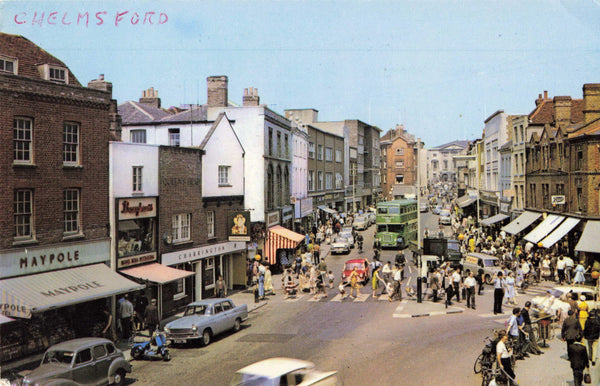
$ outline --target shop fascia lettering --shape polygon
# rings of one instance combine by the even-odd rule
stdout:
[[[226,242],[228,243],[215,244],[215,245],[197,248],[178,252],[174,252],[162,255],[162,260],[163,264],[171,265],[201,259],[207,257],[234,252],[247,248],[245,242]]]
[[[70,251],[64,252],[45,254],[41,254],[37,256],[28,256],[19,258],[19,269],[25,269],[29,267],[50,266],[54,264],[60,264],[66,261],[68,262],[79,261],[79,250],[75,250],[72,252]]]
[[[103,287],[104,285],[97,281],[90,281],[92,282],[81,283],[79,284],[56,288],[55,289],[46,291],[47,292],[40,291],[41,294],[48,297],[53,297],[61,295],[72,294],[76,293],[80,291],[84,291],[96,288]]]
[[[151,212],[155,209],[152,203],[145,205],[143,205],[140,201],[137,206],[130,206],[130,202],[126,200],[124,200],[121,204],[121,213],[124,214],[135,214],[135,216],[139,216],[141,212],[142,213],[147,212]]]

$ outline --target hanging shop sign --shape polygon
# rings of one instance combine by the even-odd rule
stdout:
[[[244,241],[249,242],[250,240],[249,225],[250,227],[250,212],[241,210],[233,210],[228,213],[228,239],[231,241]]]

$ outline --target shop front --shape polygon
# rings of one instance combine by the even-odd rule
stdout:
[[[106,321],[103,311],[111,309],[111,298],[117,295],[143,289],[144,286],[129,280],[113,271],[105,263],[95,263],[89,265],[73,267],[13,277],[0,280],[1,303],[0,308],[3,318],[0,328],[0,362],[5,363],[42,352],[51,345],[74,338],[90,336],[100,336]],[[41,248],[25,252],[23,257],[15,262],[20,265],[43,261],[47,264],[57,259],[66,260],[69,255],[72,261],[76,255],[79,261],[85,260],[83,256],[89,256],[91,261],[97,260],[97,256],[93,256],[93,251],[104,250],[104,260],[108,255],[109,241],[86,243],[79,246],[69,245],[59,252],[60,248]],[[92,255],[86,255],[86,251],[92,251]]]
[[[263,260],[272,266],[272,272],[281,272],[286,265],[291,264],[294,260],[296,250],[305,239],[305,236],[292,231],[286,228],[279,226],[274,226],[269,228],[265,242],[265,246]]]
[[[223,277],[229,289],[238,288],[243,288],[246,283],[246,242],[242,241],[230,241],[221,243],[187,249],[169,253],[162,254],[161,259],[163,264],[172,267],[179,269],[189,267],[192,272],[192,278],[194,290],[193,292],[194,300],[198,300],[213,297],[215,296],[215,284],[220,275]]]
[[[307,229],[311,229],[315,223],[315,219],[313,215],[313,210],[314,210],[312,197],[301,199],[296,199],[294,205],[294,214],[295,218],[294,225],[294,229],[298,232],[303,233]]]
[[[117,264],[118,269],[134,266],[138,264],[146,263],[157,260],[157,244],[156,240],[157,224],[157,197],[145,197],[137,198],[123,198],[117,200],[117,222],[116,226]]]

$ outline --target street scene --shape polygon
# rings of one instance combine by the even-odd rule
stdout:
[[[600,148],[599,3],[591,0],[398,2],[368,1],[266,1],[28,2],[7,0],[0,5],[0,123],[3,127],[0,208],[0,385],[482,385],[600,385],[598,346],[600,336]]]

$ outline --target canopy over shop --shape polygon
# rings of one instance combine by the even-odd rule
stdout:
[[[544,220],[535,228],[524,237],[524,239],[532,243],[536,244],[539,242],[557,227],[566,217],[552,214],[548,214]]]
[[[576,218],[567,217],[556,229],[541,241],[541,246],[544,248],[550,248],[560,240],[572,230],[581,220]]]
[[[542,214],[540,213],[525,211],[514,220],[507,225],[502,228],[505,232],[513,235],[517,234],[521,232],[542,216]]]
[[[266,241],[265,240],[264,259],[271,265],[280,265],[284,266],[293,261],[294,257],[295,249],[305,240],[305,236],[299,234],[281,226],[277,225],[269,228]]]
[[[481,221],[481,225],[486,226],[491,226],[506,219],[510,217],[504,214],[500,213],[488,218]]]
[[[576,251],[592,253],[600,253],[600,242],[598,239],[600,235],[600,221],[587,221],[585,227],[581,236],[575,248]]]

